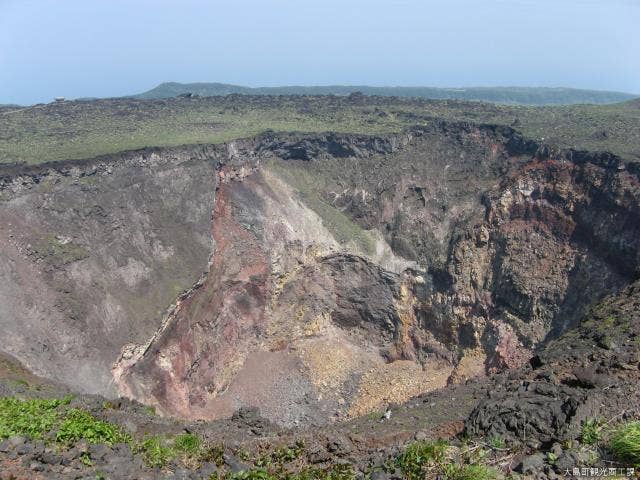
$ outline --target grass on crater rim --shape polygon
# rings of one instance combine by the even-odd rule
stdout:
[[[328,131],[371,134],[397,132],[408,126],[427,123],[436,117],[447,120],[512,125],[527,136],[564,147],[592,150],[607,150],[634,161],[640,161],[640,105],[637,100],[618,104],[531,107],[502,105],[479,102],[378,97],[367,97],[356,103],[347,97],[263,96],[242,96],[188,99],[138,100],[125,98],[89,101],[73,101],[0,111],[0,163],[25,162],[31,164],[57,160],[78,159],[151,146],[171,146],[202,143],[219,143],[260,133],[266,130],[312,132]]]

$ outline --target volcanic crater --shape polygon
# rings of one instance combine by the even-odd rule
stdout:
[[[361,416],[428,392],[529,364],[540,349],[580,324],[591,305],[633,283],[640,273],[640,184],[638,167],[612,154],[553,148],[524,137],[510,127],[435,121],[391,135],[307,134],[270,133],[225,144],[143,149],[85,160],[0,168],[0,320],[4,335],[2,349],[34,373],[81,392],[139,400],[165,415],[195,420],[228,418],[241,407],[257,407],[265,418],[283,426],[320,425]]]

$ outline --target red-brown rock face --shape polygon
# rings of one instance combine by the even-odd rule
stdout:
[[[144,357],[136,368],[152,381],[144,381],[135,387],[145,390],[136,393],[145,397],[162,399],[161,409],[185,417],[205,415],[208,400],[224,390],[245,360],[245,353],[266,330],[264,309],[267,299],[268,259],[255,234],[239,225],[231,214],[233,206],[228,184],[222,183],[217,191],[213,217],[212,233],[215,244],[215,253],[208,273],[194,291],[180,302],[158,339],[150,345],[152,355]],[[196,383],[200,389],[189,388]]]

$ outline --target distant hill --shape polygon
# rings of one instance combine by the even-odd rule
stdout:
[[[255,88],[223,83],[191,83],[185,84],[173,82],[163,83],[148,91],[132,97],[144,99],[154,99],[169,98],[188,93],[203,96],[217,96],[233,94],[263,95],[348,95],[357,91],[367,95],[410,97],[437,99],[471,100],[507,104],[540,105],[585,104],[604,104],[621,102],[632,99],[635,95],[619,92],[562,88],[536,87],[481,87],[459,88],[346,86],[337,85],[327,86],[301,86],[259,87]]]

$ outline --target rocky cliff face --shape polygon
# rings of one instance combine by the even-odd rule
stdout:
[[[38,372],[86,391],[121,394],[152,404],[165,414],[208,419],[230,416],[240,406],[257,406],[265,416],[282,424],[321,423],[363,414],[442,386],[525,364],[538,346],[579,322],[589,305],[637,278],[639,271],[640,190],[637,174],[612,155],[550,150],[525,139],[507,127],[436,123],[397,135],[378,137],[343,135],[269,135],[219,146],[133,152],[118,158],[5,172],[2,181],[0,241],[4,247],[1,320],[11,339],[3,348]],[[34,350],[31,334],[50,347],[45,356]]]
[[[83,391],[116,395],[110,368],[125,343],[144,342],[153,335],[170,304],[196,281],[205,269],[213,246],[210,234],[211,212],[216,181],[214,169],[203,152],[182,150],[132,152],[116,159],[106,158],[85,162],[54,165],[39,169],[4,170],[1,177],[0,226],[0,323],[3,333],[2,350],[15,356],[36,373],[61,381]]]

